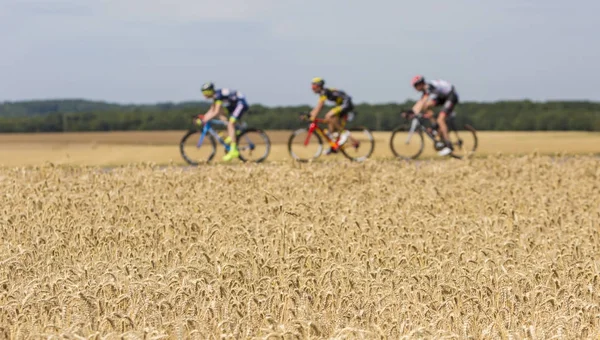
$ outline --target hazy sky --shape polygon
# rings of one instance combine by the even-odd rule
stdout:
[[[217,1],[195,0],[0,0],[0,100],[79,98],[134,103],[199,99],[201,83],[211,80],[220,86],[238,89],[246,94],[250,102],[271,105],[315,103],[316,99],[310,90],[310,79],[316,76],[324,77],[329,85],[347,90],[357,102],[395,102],[418,96],[410,86],[410,78],[416,74],[449,80],[455,84],[462,99],[484,101],[527,98],[535,100],[558,99],[583,99],[600,100],[600,29],[597,22],[600,5],[599,0],[427,0],[227,0]]]

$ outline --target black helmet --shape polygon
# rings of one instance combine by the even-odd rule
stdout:
[[[210,82],[209,82],[202,85],[201,90],[203,94],[210,94],[214,93],[214,89],[215,89],[214,83]]]

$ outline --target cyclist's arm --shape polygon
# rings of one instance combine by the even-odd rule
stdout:
[[[322,109],[324,105],[325,101],[324,99],[320,98],[318,103],[317,104],[313,109],[310,114],[310,116],[311,120],[314,120]]]
[[[421,112],[424,108],[427,101],[429,97],[429,94],[424,94],[414,105],[412,110],[416,113],[421,113]]]
[[[435,97],[430,97],[424,104],[424,108],[422,109],[426,110],[434,107],[435,105]]]
[[[218,101],[214,101],[216,102],[212,104],[211,107],[204,117],[203,123],[205,123],[217,116],[220,111],[222,104],[222,103],[219,99]]]

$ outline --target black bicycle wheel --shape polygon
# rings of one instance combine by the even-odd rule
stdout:
[[[340,151],[349,159],[353,161],[360,162],[364,161],[372,155],[375,145],[375,140],[370,130],[362,126],[348,129],[350,134],[346,142],[341,146]]]
[[[413,133],[409,133],[410,125],[408,122],[399,126],[393,130],[390,140],[390,148],[395,157],[406,160],[415,159],[420,156],[424,149],[424,139],[422,131],[418,130]]]
[[[239,153],[239,159],[245,162],[249,161],[259,163],[264,161],[269,156],[271,145],[268,135],[260,129],[248,128],[243,131],[237,138],[237,141]]]
[[[201,132],[197,130],[189,130],[182,139],[180,143],[180,152],[184,160],[189,164],[195,166],[199,165],[202,162],[210,162],[216,154],[216,142],[214,137],[210,134],[205,135],[203,142],[199,147],[198,144]]]
[[[476,130],[471,126],[467,124],[464,126],[464,130],[458,131],[454,131],[450,132],[450,139],[452,143],[453,147],[453,152],[449,155],[454,158],[461,159],[470,157],[476,150],[478,146],[478,140]]]
[[[323,143],[321,137],[316,133],[313,132],[309,137],[308,129],[304,128],[305,129],[298,129],[292,133],[288,141],[288,151],[293,159],[299,162],[308,162],[317,159],[321,154],[323,150]]]

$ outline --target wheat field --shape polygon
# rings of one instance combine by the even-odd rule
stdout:
[[[533,154],[458,161],[403,163],[382,161],[359,164],[340,160],[301,165],[290,162],[229,166],[215,164],[195,169],[138,164],[111,169],[50,165],[0,168],[0,191],[2,198],[0,226],[0,338],[136,339],[323,338],[548,339],[599,338],[600,334],[600,159],[588,156],[552,157]]]
[[[133,132],[48,133],[30,134],[0,134],[0,166],[12,166],[37,165],[49,162],[56,164],[110,166],[126,165],[130,163],[151,162],[163,165],[175,164],[180,165],[185,164],[179,152],[178,144],[186,131],[141,131]],[[475,157],[537,153],[549,155],[564,154],[600,154],[600,133],[578,132],[494,132],[484,131],[478,133],[479,143]],[[291,131],[266,131],[273,145],[267,162],[278,162],[291,160],[286,146]],[[372,158],[376,160],[393,159],[389,146],[390,132],[374,132],[375,148]],[[436,157],[431,142],[427,140],[422,158]],[[224,152],[220,147],[214,160],[218,163]],[[341,155],[323,158],[343,159]]]

